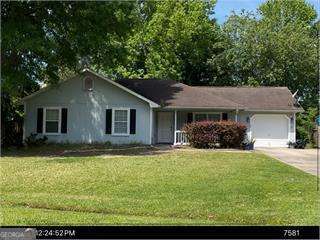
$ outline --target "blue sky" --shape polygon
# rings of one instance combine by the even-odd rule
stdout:
[[[247,11],[255,11],[261,3],[262,3],[266,0],[217,0],[217,4],[216,4],[214,17],[218,20],[218,23],[222,23],[226,20],[228,15],[230,15],[232,11],[235,11],[236,13],[240,13],[242,9],[243,9]],[[318,13],[318,17],[319,19],[320,11],[320,0],[305,0],[314,6]]]

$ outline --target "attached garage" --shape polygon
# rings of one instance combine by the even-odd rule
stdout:
[[[256,114],[251,118],[252,137],[255,141],[255,147],[286,147],[289,141],[289,128],[290,120],[287,115],[283,114]]]

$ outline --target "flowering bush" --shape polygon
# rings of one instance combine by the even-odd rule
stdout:
[[[223,148],[237,148],[241,147],[241,144],[244,140],[246,133],[246,127],[244,124],[232,121],[222,121],[218,122],[208,121],[204,121],[200,122],[194,122],[184,125],[183,130],[185,131],[189,141],[190,145],[197,148],[213,148],[219,146]]]

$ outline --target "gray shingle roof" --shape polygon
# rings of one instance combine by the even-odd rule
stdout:
[[[230,109],[263,110],[276,110],[293,111],[302,110],[302,108],[296,104],[292,96],[292,94],[287,87],[198,87],[190,86],[171,80],[147,79],[119,79],[117,82],[135,92],[157,103],[162,106],[169,108],[213,108]]]
[[[287,87],[195,87],[197,88],[217,96],[223,97],[236,102],[244,106],[248,109],[255,110],[302,110],[302,108],[297,104],[290,91]]]
[[[241,104],[239,104],[223,97],[218,96],[204,90],[193,87],[171,80],[145,79],[122,79],[117,81],[118,83],[157,103],[162,106],[167,107],[195,108],[212,108],[212,107],[229,109],[242,108]]]

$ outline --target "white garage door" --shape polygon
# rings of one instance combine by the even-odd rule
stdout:
[[[289,121],[286,115],[278,114],[255,114],[252,119],[252,135],[255,140],[255,147],[286,147],[288,142],[288,132],[289,130],[288,125]]]

